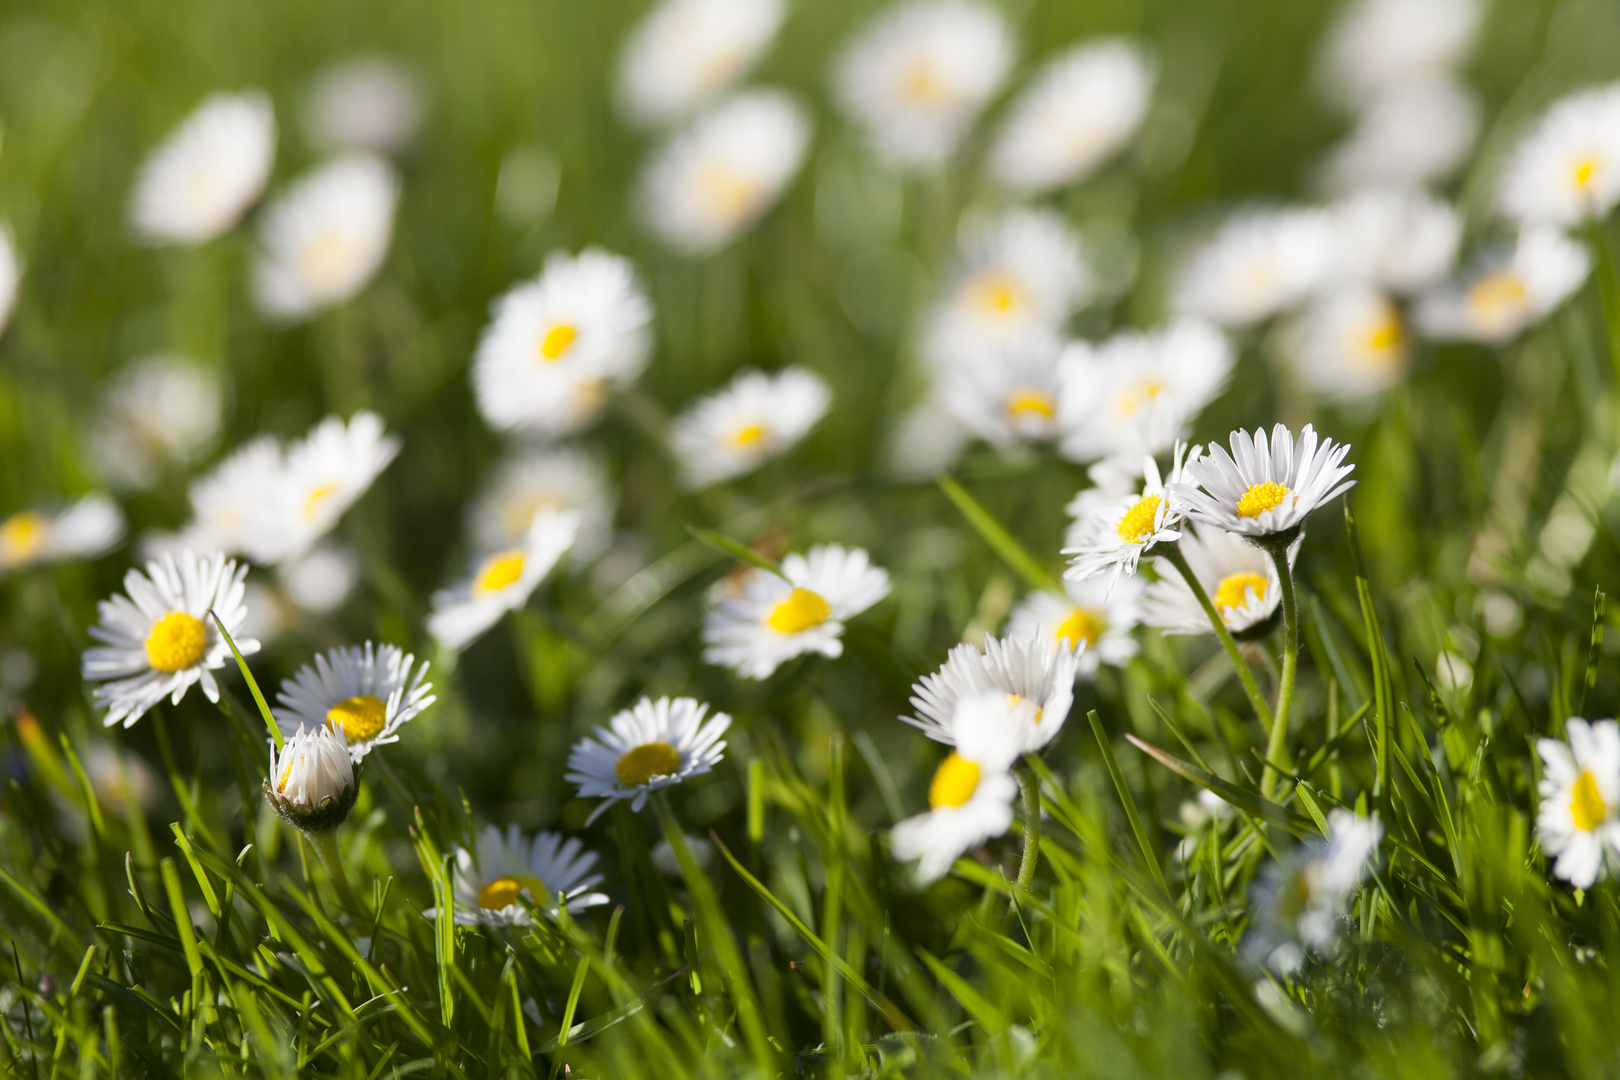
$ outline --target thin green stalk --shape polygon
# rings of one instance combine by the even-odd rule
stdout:
[[[1276,566],[1281,589],[1281,602],[1284,617],[1282,670],[1280,678],[1275,719],[1272,724],[1266,754],[1266,761],[1281,768],[1286,748],[1288,727],[1296,678],[1299,646],[1298,616],[1295,590],[1287,553],[1288,543],[1269,543],[1268,549]],[[1262,775],[1260,791],[1263,797],[1271,798],[1280,776],[1274,769],[1267,768]]]
[[[335,830],[324,830],[304,833],[320,858],[332,887],[342,907],[357,921],[357,925],[369,924],[372,920],[370,915],[366,912],[349,886],[335,838]]]
[[[1017,773],[1022,795],[1022,814],[1024,826],[1022,854],[1016,882],[1019,889],[1027,890],[1032,882],[1038,861],[1041,831],[1040,817],[1041,813],[1039,783],[1027,768],[1020,768]]]
[[[1159,555],[1176,568],[1203,609],[1229,658],[1257,716],[1268,730],[1274,729],[1271,711],[1260,691],[1251,669],[1242,656],[1229,630],[1188,563],[1178,543],[1160,544],[1153,547],[1154,554]]]

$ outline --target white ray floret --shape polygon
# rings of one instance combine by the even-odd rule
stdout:
[[[245,554],[257,562],[267,562],[287,544],[269,509],[275,502],[283,474],[284,451],[274,437],[262,436],[242,445],[217,464],[210,472],[192,482],[188,491],[193,519],[176,535],[150,535],[143,539],[143,548],[153,553],[174,552],[185,550],[219,550],[229,554]]]
[[[1170,475],[1162,478],[1155,459],[1144,458],[1142,487],[1121,493],[1092,489],[1081,492],[1067,508],[1073,520],[1062,553],[1073,557],[1064,575],[1066,580],[1082,580],[1108,572],[1110,590],[1122,577],[1135,575],[1141,557],[1160,543],[1173,543],[1181,537],[1179,527],[1186,510],[1173,491],[1179,481],[1197,462],[1200,451],[1177,444],[1173,452]]]
[[[261,194],[273,163],[277,129],[269,97],[257,90],[237,94],[216,94],[205,100],[147,160],[136,183],[129,214],[137,235],[147,243],[195,246],[228,231]]]
[[[772,375],[749,369],[738,374],[727,387],[688,406],[674,422],[671,435],[672,446],[680,461],[684,485],[694,490],[750,472],[767,460],[782,454],[802,440],[827,412],[832,398],[822,378],[800,367],[788,367]]]
[[[602,466],[585,452],[569,447],[524,449],[503,462],[472,504],[468,514],[469,531],[479,549],[494,550],[512,546],[526,536],[537,513],[549,509],[579,513],[579,532],[567,558],[572,566],[590,562],[605,550],[611,538],[616,497]]]
[[[1056,738],[1065,723],[1073,703],[1073,688],[1080,664],[1079,650],[1063,646],[1055,637],[998,638],[986,634],[983,649],[966,642],[951,648],[945,663],[934,673],[922,676],[913,686],[910,701],[915,715],[900,718],[936,741],[955,746],[954,723],[960,703],[990,691],[1028,703],[1035,709],[1029,724],[1019,729],[1023,733],[1014,753],[1036,752]]]
[[[99,464],[114,485],[128,490],[151,487],[169,467],[188,464],[210,448],[220,429],[222,396],[219,377],[213,372],[181,357],[150,356],[128,366],[113,377],[103,393],[99,414],[92,432],[92,444]]]
[[[1074,357],[1053,338],[1033,337],[988,353],[980,363],[955,367],[942,377],[939,394],[954,418],[967,429],[996,448],[1006,449],[1020,442],[1055,440],[1066,433],[1061,404],[1074,388],[1076,363]]]
[[[1331,30],[1325,51],[1323,75],[1332,91],[1351,104],[1362,105],[1382,91],[1450,74],[1464,61],[1474,41],[1481,15],[1479,0],[1360,0],[1349,7]]]
[[[304,612],[323,615],[339,610],[360,580],[362,568],[357,554],[348,545],[328,539],[299,555],[281,561],[275,568],[277,582],[286,599]]]
[[[1415,321],[1425,336],[1444,339],[1465,339],[1497,344],[1508,342],[1562,304],[1585,280],[1591,268],[1591,259],[1585,248],[1552,228],[1537,227],[1524,229],[1511,249],[1489,254],[1461,280],[1436,287],[1422,298],[1415,312]]]
[[[1140,648],[1132,632],[1141,620],[1142,582],[1134,577],[1125,579],[1110,591],[1101,578],[1065,582],[1063,595],[1048,591],[1031,592],[1012,609],[1003,636],[1008,639],[1048,639],[1064,642],[1079,655],[1078,676],[1084,679],[1092,679],[1101,663],[1120,668],[1136,656]]]
[[[1351,446],[1320,439],[1310,424],[1305,425],[1296,440],[1285,425],[1277,424],[1268,437],[1264,429],[1234,431],[1229,438],[1231,450],[1212,442],[1203,456],[1188,461],[1182,482],[1171,484],[1171,496],[1185,506],[1187,516],[1205,524],[1250,537],[1263,537],[1285,533],[1301,526],[1311,512],[1355,485],[1349,477],[1355,466],[1342,464]]]
[[[0,571],[15,570],[37,565],[94,558],[112,549],[124,536],[125,518],[117,502],[104,495],[88,495],[59,508],[39,508],[20,511],[0,521]]]
[[[592,821],[617,801],[628,801],[633,812],[641,811],[649,794],[709,772],[721,760],[726,743],[720,738],[732,722],[729,714],[717,713],[707,718],[709,706],[688,697],[651,699],[643,696],[633,707],[613,715],[607,728],[599,727],[572,747],[566,780],[577,785],[580,798],[603,798],[591,817]]]
[[[1409,367],[1410,349],[1405,319],[1395,301],[1375,289],[1348,285],[1315,302],[1283,336],[1286,354],[1301,382],[1322,399],[1350,403],[1370,400],[1401,380]]]
[[[1523,224],[1543,224],[1572,228],[1606,217],[1620,199],[1620,82],[1574,94],[1555,103],[1519,144],[1503,171],[1498,188],[1498,205],[1505,215]]]
[[[1424,289],[1445,278],[1454,267],[1463,225],[1458,211],[1442,200],[1421,191],[1374,187],[1344,199],[1331,208],[1338,240],[1336,279],[1407,295]]]
[[[897,478],[907,481],[919,481],[933,478],[948,470],[957,460],[972,437],[972,432],[955,417],[936,389],[902,415],[888,438],[885,457],[889,468]]]
[[[638,124],[658,127],[681,118],[712,101],[751,71],[772,43],[788,10],[785,0],[665,0],[645,16],[626,40],[618,65],[617,92],[622,110]]]
[[[453,875],[454,922],[464,926],[480,925],[492,927],[523,926],[532,924],[531,907],[555,919],[561,906],[571,913],[608,903],[608,896],[592,890],[604,880],[601,874],[592,872],[598,857],[577,839],[546,830],[526,837],[516,825],[509,825],[504,834],[495,825],[488,825],[477,835],[473,851],[457,847]],[[424,916],[434,918],[438,909],[427,909]]]
[[[314,143],[328,151],[355,150],[389,155],[405,149],[416,136],[423,114],[422,92],[416,77],[399,62],[382,55],[345,60],[323,71],[311,89],[306,109],[306,122]]]
[[[1184,531],[1179,548],[1207,597],[1211,600],[1227,630],[1236,636],[1267,625],[1279,608],[1282,595],[1275,564],[1265,551],[1234,533],[1189,525]],[[1178,571],[1160,559],[1156,564],[1160,578],[1144,587],[1140,621],[1167,634],[1210,634],[1214,630],[1204,609]]]
[[[1240,212],[1225,222],[1213,237],[1193,253],[1182,268],[1175,285],[1174,305],[1179,312],[1233,328],[1260,322],[1299,303],[1322,285],[1332,268],[1336,239],[1331,219],[1323,210],[1281,208]]]
[[[9,226],[0,222],[0,334],[4,331],[9,322],[16,301],[23,269],[23,262],[16,248],[15,239]]]
[[[415,668],[414,657],[395,646],[366,643],[362,646],[338,647],[316,656],[314,664],[302,666],[291,679],[284,680],[277,697],[279,704],[272,712],[285,738],[299,727],[327,727],[340,736],[352,760],[358,763],[376,746],[398,741],[400,728],[437,700],[430,692],[433,684],[426,682],[427,661]]]
[[[1373,869],[1383,832],[1380,821],[1336,808],[1328,813],[1328,837],[1313,839],[1275,863],[1268,864],[1256,886],[1255,923],[1244,943],[1244,952],[1256,961],[1285,976],[1300,968],[1308,955],[1329,957],[1336,953],[1341,929],[1354,894]]]
[[[523,607],[535,589],[576,541],[580,518],[578,512],[543,509],[535,514],[529,531],[520,544],[486,554],[476,562],[470,576],[447,589],[434,593],[432,611],[427,620],[428,631],[447,649],[461,649],[492,627],[506,612]]]
[[[1579,888],[1590,888],[1600,877],[1613,875],[1620,866],[1620,729],[1612,719],[1589,723],[1577,717],[1566,720],[1566,742],[1544,737],[1536,742],[1543,766],[1535,835],[1545,854],[1554,859],[1553,874]]]
[[[267,536],[278,540],[251,544],[250,553],[257,561],[278,562],[303,555],[339,521],[397,455],[402,444],[399,436],[387,434],[383,418],[369,411],[359,411],[347,421],[332,415],[319,422],[304,438],[287,446],[273,491],[267,493],[262,510]]]
[[[1481,108],[1474,92],[1450,77],[1438,77],[1382,90],[1362,109],[1350,134],[1331,152],[1321,166],[1321,182],[1333,194],[1348,194],[1375,186],[1411,187],[1442,182],[1467,161],[1481,124]]]

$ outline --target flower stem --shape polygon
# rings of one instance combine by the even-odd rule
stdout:
[[[312,831],[304,833],[320,858],[332,888],[343,908],[360,924],[369,924],[371,917],[365,910],[349,886],[335,838],[335,830]]]
[[[1266,545],[1276,567],[1281,589],[1281,602],[1284,617],[1282,666],[1278,692],[1275,720],[1271,727],[1266,754],[1266,762],[1281,767],[1286,750],[1288,726],[1296,678],[1299,643],[1299,633],[1296,595],[1288,557],[1288,542]],[[1260,790],[1263,797],[1270,798],[1275,790],[1280,775],[1269,767],[1263,772]]]
[[[1041,813],[1039,783],[1028,768],[1020,768],[1017,773],[1022,795],[1023,837],[1023,848],[1016,883],[1019,890],[1027,890],[1032,882],[1039,856],[1041,828],[1040,819]]]
[[[1161,544],[1155,546],[1153,550],[1178,570],[1194,596],[1203,608],[1216,634],[1228,656],[1257,716],[1268,730],[1274,729],[1271,711],[1260,691],[1251,669],[1242,656],[1229,630],[1188,563],[1178,543]]]

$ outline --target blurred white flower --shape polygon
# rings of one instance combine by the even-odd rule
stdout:
[[[106,495],[90,495],[58,508],[37,508],[20,511],[0,521],[0,571],[16,570],[42,564],[94,558],[113,548],[124,536],[125,518],[118,504]]]
[[[771,45],[786,13],[786,0],[665,0],[645,16],[628,37],[619,60],[617,91],[623,111],[638,123],[648,126],[668,124],[709,103],[750,71]]]
[[[1620,199],[1620,82],[1574,94],[1555,103],[1520,142],[1502,173],[1497,200],[1503,214],[1523,224],[1546,224],[1572,228],[1606,217]]]
[[[1172,495],[1173,487],[1196,462],[1200,451],[1177,444],[1173,450],[1169,475],[1162,478],[1156,461],[1150,457],[1143,460],[1143,480],[1139,490],[1116,492],[1094,488],[1080,492],[1066,509],[1073,519],[1061,554],[1074,556],[1064,575],[1065,580],[1083,580],[1109,572],[1108,590],[1113,588],[1123,576],[1135,576],[1140,558],[1160,543],[1173,543],[1181,537],[1179,527],[1186,510]]]
[[[1437,655],[1435,663],[1435,683],[1440,689],[1450,691],[1466,691],[1472,684],[1474,676],[1473,668],[1467,659],[1455,652],[1447,650]]]
[[[1285,354],[1304,386],[1323,399],[1347,403],[1370,400],[1404,377],[1411,356],[1406,325],[1399,307],[1387,296],[1374,289],[1349,284],[1314,303],[1285,334]]]
[[[1126,39],[1101,39],[1074,47],[1047,63],[1017,100],[997,136],[988,160],[989,173],[1001,184],[1020,194],[1034,194],[1080,180],[1116,153],[1135,135],[1147,110],[1157,72],[1138,45]]]
[[[338,416],[325,417],[304,438],[288,446],[272,487],[249,507],[254,535],[249,537],[245,550],[257,562],[277,563],[302,555],[331,530],[397,455],[402,444],[399,436],[387,434],[382,417],[368,411],[358,411],[346,423]]]
[[[360,579],[359,557],[348,546],[332,542],[318,544],[306,552],[283,560],[276,567],[277,580],[287,598],[304,611],[319,615],[328,614],[338,609],[348,597]]]
[[[1338,202],[1331,208],[1337,235],[1336,276],[1352,283],[1374,286],[1402,296],[1419,291],[1443,279],[1453,269],[1462,232],[1462,218],[1450,204],[1424,192],[1394,188],[1370,188]]]
[[[836,66],[833,91],[840,105],[863,129],[878,156],[896,167],[917,170],[936,169],[950,156],[1004,80],[1015,56],[1015,42],[1000,10],[977,0],[908,0],[880,12],[845,49]]]
[[[577,786],[579,798],[603,798],[591,817],[592,821],[617,801],[629,801],[633,812],[641,811],[650,793],[707,773],[721,760],[726,744],[721,738],[732,721],[730,715],[718,712],[705,720],[709,706],[689,697],[651,699],[643,696],[633,707],[613,715],[607,728],[600,727],[574,745],[569,757],[566,779]]]
[[[416,78],[399,62],[381,56],[350,59],[324,70],[311,88],[306,108],[306,123],[314,143],[326,151],[358,150],[388,155],[402,150],[415,138],[422,116],[421,94]]]
[[[1249,537],[1267,537],[1299,528],[1311,512],[1356,484],[1349,477],[1355,466],[1341,464],[1351,446],[1319,438],[1312,425],[1306,424],[1296,439],[1285,425],[1277,424],[1268,437],[1264,429],[1234,431],[1230,437],[1231,453],[1217,443],[1210,443],[1204,455],[1188,459],[1183,482],[1169,484],[1172,498],[1184,505],[1187,516],[1205,524]]]
[[[290,825],[311,832],[328,831],[340,825],[352,807],[359,791],[352,760],[342,739],[323,723],[307,728],[301,726],[284,744],[279,753],[271,746],[269,773],[263,785],[266,797],[278,814]]]
[[[1200,585],[1231,634],[1240,635],[1259,627],[1262,634],[1279,608],[1282,593],[1273,561],[1265,551],[1236,534],[1217,529],[1190,525],[1183,532],[1179,547]],[[1170,634],[1213,634],[1208,615],[1178,571],[1160,559],[1154,564],[1160,578],[1146,586],[1142,606],[1142,623]]]
[[[1141,580],[1127,578],[1111,591],[1099,577],[1083,581],[1065,581],[1063,595],[1047,591],[1030,592],[1011,610],[1003,635],[1007,639],[1047,638],[1065,642],[1079,654],[1078,677],[1091,679],[1101,663],[1120,668],[1139,653],[1139,646],[1131,632],[1140,621]]]
[[[1543,737],[1536,742],[1543,764],[1536,828],[1537,841],[1547,855],[1554,858],[1553,874],[1579,888],[1589,888],[1602,876],[1612,876],[1620,866],[1620,729],[1612,718],[1589,724],[1581,718],[1569,718],[1565,724],[1568,742]]]
[[[481,413],[496,430],[520,430],[549,438],[569,434],[595,419],[604,404],[608,387],[629,385],[642,371],[648,356],[653,308],[630,261],[597,248],[587,248],[576,256],[553,251],[539,277],[514,287],[494,302],[492,318],[481,336],[470,376]]]
[[[955,723],[961,703],[990,692],[1009,704],[1026,703],[1034,709],[1023,724],[1013,712],[1002,716],[1010,732],[1016,729],[1020,737],[1011,739],[1015,753],[1036,752],[1054,740],[1066,722],[1073,702],[1073,690],[1080,664],[1080,652],[1051,636],[997,638],[987,634],[982,649],[968,642],[950,649],[946,662],[934,673],[923,676],[913,685],[910,703],[916,715],[899,717],[935,741],[956,746]]]
[[[145,162],[135,187],[130,211],[133,227],[142,240],[155,244],[199,245],[229,230],[261,193],[273,163],[276,141],[276,126],[270,99],[258,90],[237,94],[217,94],[207,98]]]
[[[177,534],[153,534],[143,538],[142,547],[148,554],[176,553],[182,550],[220,550],[227,554],[247,554],[256,561],[266,562],[284,545],[279,531],[269,532],[265,526],[266,512],[281,481],[284,455],[281,445],[274,437],[262,436],[243,444],[189,486],[192,520]]]
[[[1461,65],[1473,43],[1481,15],[1479,0],[1354,0],[1331,30],[1323,58],[1323,74],[1332,93],[1349,103],[1359,106],[1386,89],[1450,74]]]
[[[1337,242],[1331,219],[1324,210],[1281,208],[1240,212],[1227,220],[1211,239],[1195,250],[1182,268],[1175,285],[1174,307],[1183,314],[1204,318],[1224,326],[1240,327],[1259,322],[1298,304],[1319,287],[1331,269]]]
[[[1467,160],[1480,126],[1480,107],[1471,91],[1447,77],[1393,87],[1378,94],[1361,112],[1351,133],[1328,156],[1321,166],[1321,181],[1331,193],[1348,193],[1373,186],[1415,186],[1443,181]]]
[[[955,462],[972,437],[972,432],[958,420],[936,393],[932,393],[902,416],[888,439],[887,456],[889,467],[897,478],[908,481],[931,479],[948,470]]]
[[[292,628],[296,621],[297,611],[276,590],[255,577],[250,577],[245,584],[243,604],[246,613],[238,629],[232,632],[234,637],[255,639],[264,644],[270,644]]]
[[[338,157],[297,181],[265,213],[260,231],[261,249],[255,273],[255,295],[260,308],[268,315],[284,321],[299,321],[352,298],[371,280],[383,261],[390,242],[399,187],[395,173],[383,159],[365,153],[350,153]]]
[[[0,222],[0,334],[4,331],[9,322],[16,300],[23,270],[23,262],[16,249],[15,240],[10,227]]]
[[[526,449],[506,459],[472,504],[468,516],[469,531],[480,549],[493,550],[512,546],[527,534],[537,513],[546,509],[578,512],[580,520],[578,535],[568,554],[569,563],[578,566],[592,561],[605,550],[611,538],[616,496],[602,467],[583,451],[569,447]]]
[[[157,781],[152,771],[138,755],[121,751],[106,743],[95,742],[79,751],[79,758],[92,788],[100,802],[109,809],[122,810],[131,800],[149,811],[156,806],[158,795]]]
[[[741,371],[727,387],[688,406],[674,422],[671,438],[674,450],[681,463],[683,483],[692,490],[744,474],[795,446],[825,415],[831,403],[831,394],[822,378],[800,367],[788,367],[772,375],[753,370]]]
[[[454,920],[457,925],[526,926],[533,921],[526,903],[554,918],[558,913],[558,896],[570,913],[606,904],[609,898],[602,893],[589,891],[603,882],[602,874],[591,872],[597,861],[596,853],[585,849],[579,839],[544,830],[531,837],[524,836],[516,825],[509,825],[504,835],[497,826],[489,825],[478,834],[473,852],[457,847],[453,875]],[[423,915],[432,919],[438,912],[430,908]]]
[[[991,445],[1004,449],[1024,441],[1054,440],[1065,433],[1059,406],[1074,379],[1075,359],[1054,339],[1030,338],[989,353],[979,363],[953,367],[942,377],[939,396],[959,423]]]
[[[776,90],[747,90],[720,103],[671,138],[652,155],[639,186],[639,214],[649,229],[670,246],[687,255],[705,255],[724,247],[748,229],[773,206],[802,163],[811,133],[811,119],[806,109],[789,96]]]
[[[433,685],[425,681],[428,665],[426,661],[414,669],[414,657],[395,646],[366,643],[362,646],[339,647],[317,655],[313,665],[302,665],[292,678],[283,680],[273,714],[284,737],[289,739],[300,727],[327,727],[340,737],[352,760],[357,764],[375,747],[398,741],[398,729],[437,700],[429,692]]]
[[[493,626],[506,612],[520,608],[573,544],[580,523],[577,512],[544,509],[536,513],[527,534],[519,544],[487,554],[477,561],[470,576],[434,594],[427,628],[445,649],[459,650]]]
[[[1284,975],[1296,970],[1309,954],[1331,956],[1336,952],[1340,927],[1356,890],[1371,871],[1382,834],[1380,822],[1336,808],[1328,812],[1329,837],[1310,841],[1278,862],[1267,864],[1256,887],[1255,921],[1243,948],[1250,957]]]
[[[1415,321],[1424,335],[1444,339],[1466,339],[1498,344],[1506,343],[1560,305],[1584,282],[1592,264],[1585,248],[1551,228],[1527,228],[1521,232],[1514,247],[1489,254],[1460,281],[1440,285],[1423,297],[1415,312]]]
[[[221,386],[217,374],[178,356],[159,355],[145,358],[122,369],[107,383],[91,438],[100,467],[116,487],[141,490],[155,483],[166,468],[187,464],[209,448],[218,433],[221,420]]]

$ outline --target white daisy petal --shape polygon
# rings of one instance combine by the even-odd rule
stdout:
[[[270,100],[260,91],[250,91],[239,94],[217,94],[205,100],[146,162],[137,181],[130,212],[135,231],[146,243],[197,246],[229,230],[262,192],[273,162],[276,140],[276,126]]]
[[[1038,751],[1056,737],[1066,721],[1073,702],[1073,689],[1080,662],[1079,650],[1065,646],[1053,636],[1000,639],[987,635],[982,650],[968,642],[952,648],[943,667],[914,684],[910,701],[916,715],[899,718],[937,741],[957,746],[958,734],[954,726],[959,704],[968,699],[994,691],[1005,701],[1026,702],[1035,710],[1013,743],[1015,753]]]
[[[125,523],[123,512],[115,501],[105,495],[90,495],[57,509],[28,509],[0,520],[0,571],[15,570],[31,566],[74,560],[92,559],[112,549],[124,537]]]
[[[1554,858],[1553,874],[1579,888],[1589,888],[1601,877],[1613,876],[1620,863],[1620,728],[1612,718],[1591,723],[1577,717],[1566,720],[1567,743],[1545,737],[1536,743],[1544,764],[1536,826],[1537,839],[1546,855]]]
[[[1587,249],[1552,228],[1533,227],[1522,230],[1511,251],[1490,253],[1464,279],[1436,287],[1422,298],[1415,312],[1416,323],[1427,336],[1443,339],[1466,339],[1498,344],[1508,342],[1562,304],[1585,280],[1592,266]]]
[[[825,415],[831,403],[829,389],[820,377],[800,367],[788,367],[772,375],[745,369],[723,390],[692,403],[675,421],[671,435],[672,446],[681,462],[684,483],[693,490],[750,472],[767,460],[779,456],[798,443]]]
[[[1123,579],[1112,591],[1101,578],[1064,582],[1064,595],[1044,591],[1029,593],[1010,613],[1003,637],[1010,639],[1050,639],[1064,642],[1079,655],[1078,676],[1089,681],[1102,663],[1117,667],[1127,664],[1140,650],[1131,630],[1141,621],[1142,582],[1135,577]]]
[[[1236,534],[1217,529],[1188,527],[1183,533],[1179,548],[1208,598],[1212,601],[1228,630],[1237,635],[1266,625],[1279,609],[1282,594],[1274,563],[1265,551]],[[1160,579],[1144,587],[1141,621],[1168,634],[1207,634],[1213,632],[1208,616],[1178,571],[1161,561],[1157,565]]]
[[[273,713],[285,738],[299,727],[327,727],[340,736],[352,760],[358,764],[374,747],[398,741],[400,727],[437,700],[429,692],[433,684],[426,682],[427,662],[414,669],[414,657],[391,645],[376,646],[369,641],[362,646],[339,647],[317,656],[313,665],[302,666],[293,678],[283,681]]]
[[[1246,431],[1233,432],[1230,440],[1231,452],[1212,442],[1205,456],[1188,462],[1184,482],[1170,484],[1171,496],[1185,506],[1187,515],[1205,524],[1250,537],[1263,537],[1283,533],[1301,526],[1309,514],[1356,483],[1348,478],[1355,466],[1341,464],[1351,447],[1318,438],[1312,426],[1307,424],[1296,441],[1285,425],[1277,424],[1268,441],[1263,428],[1250,437]]]
[[[444,648],[461,649],[492,627],[508,611],[523,607],[533,592],[575,542],[581,518],[578,512],[542,509],[534,515],[531,526],[520,544],[490,552],[477,560],[470,576],[433,596],[433,610],[428,619],[428,629]]]
[[[600,873],[591,873],[599,857],[585,848],[579,839],[548,831],[525,837],[516,825],[509,825],[504,834],[492,824],[478,834],[473,851],[457,847],[452,878],[454,920],[458,925],[500,927],[529,925],[532,921],[528,904],[555,919],[561,907],[572,913],[607,903],[608,897],[592,890],[604,880]],[[423,914],[432,919],[436,909],[430,909]]]
[[[665,0],[645,16],[628,37],[619,61],[617,91],[622,110],[640,125],[659,126],[675,121],[705,105],[747,74],[771,45],[787,11],[785,0]]]
[[[569,756],[567,780],[577,785],[580,798],[600,798],[604,800],[591,815],[593,819],[617,801],[631,801],[633,811],[640,811],[648,794],[709,772],[721,759],[726,743],[720,739],[732,721],[729,715],[719,712],[705,720],[709,707],[691,698],[642,698],[631,708],[614,715],[606,728],[597,727],[591,735],[576,743]]]
[[[1521,223],[1576,228],[1591,220],[1602,220],[1620,200],[1620,82],[1571,95],[1555,103],[1521,142],[1504,169],[1497,199],[1503,214]]]

